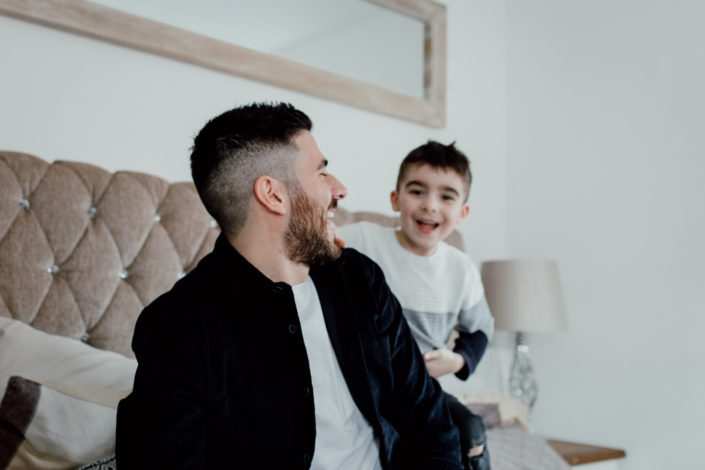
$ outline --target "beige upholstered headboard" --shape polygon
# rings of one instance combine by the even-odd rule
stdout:
[[[47,332],[82,340],[93,346],[132,356],[130,345],[135,321],[144,306],[169,289],[178,278],[193,268],[201,258],[211,250],[218,233],[217,225],[204,208],[192,183],[171,183],[150,174],[125,171],[112,173],[90,164],[66,161],[48,162],[27,154],[0,151],[0,316],[12,317]],[[398,224],[398,218],[370,212],[350,213],[339,207],[334,220],[340,225],[366,219],[386,226]],[[462,237],[455,231],[447,241],[462,249]]]
[[[212,248],[218,229],[203,207],[192,183],[169,183],[161,178],[141,173],[123,171],[111,173],[90,164],[60,161],[49,163],[31,155],[0,151],[0,315],[16,318],[44,331],[83,340],[96,347],[131,355],[130,345],[134,323],[143,306],[170,288],[179,276],[193,268],[199,259]]]

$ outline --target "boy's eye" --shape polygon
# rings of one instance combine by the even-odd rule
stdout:
[[[442,198],[445,201],[453,201],[455,200],[455,196],[451,195],[443,195]]]
[[[410,189],[409,192],[410,194],[415,195],[417,196],[422,194],[422,191],[418,189]]]

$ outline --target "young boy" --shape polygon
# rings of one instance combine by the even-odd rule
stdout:
[[[451,373],[464,380],[472,374],[481,358],[494,331],[494,321],[487,305],[479,272],[472,260],[463,252],[443,241],[469,213],[468,197],[472,177],[467,157],[454,146],[431,141],[410,152],[401,164],[395,190],[391,194],[392,208],[400,214],[401,226],[395,229],[364,222],[339,227],[339,236],[350,247],[364,253],[380,265],[394,294],[398,297],[408,324],[423,354],[429,374],[435,378]],[[452,417],[461,434],[461,450],[466,468],[477,470],[490,469],[482,421],[451,395],[446,394]],[[446,347],[454,329],[459,333],[452,351]]]

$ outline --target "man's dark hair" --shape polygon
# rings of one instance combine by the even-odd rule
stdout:
[[[402,162],[399,170],[396,187],[398,193],[401,189],[401,185],[409,168],[413,166],[426,164],[437,170],[453,171],[459,175],[463,180],[465,184],[465,202],[467,202],[472,178],[469,161],[466,155],[455,147],[455,142],[445,145],[435,141],[430,140],[425,144],[420,146],[412,150],[405,158]]]
[[[269,175],[284,182],[288,186],[296,184],[295,165],[299,150],[292,140],[301,132],[312,130],[312,122],[308,116],[288,103],[256,103],[230,110],[209,121],[195,137],[191,155],[191,165],[192,177],[200,197],[208,211],[219,224],[222,230],[234,236],[241,230],[247,217],[256,179],[263,175]]]

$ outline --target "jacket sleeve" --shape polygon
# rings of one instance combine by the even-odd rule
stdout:
[[[205,455],[206,434],[205,429],[204,390],[206,383],[202,341],[192,325],[190,329],[185,327],[185,322],[178,322],[179,315],[174,315],[172,302],[158,301],[145,309],[138,319],[133,340],[133,347],[138,363],[133,392],[118,404],[116,446],[117,463],[121,469],[159,468],[180,469],[195,469],[206,468]]]
[[[415,468],[430,469],[462,469],[458,431],[452,423],[447,405],[441,388],[437,381],[430,377],[418,347],[403,316],[400,304],[389,288],[380,269],[375,265],[373,286],[379,309],[379,325],[388,336],[392,358],[393,390],[394,424],[401,437],[403,446]]]

